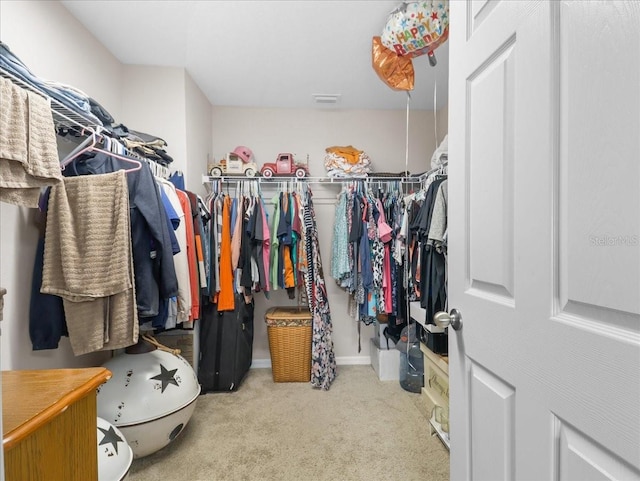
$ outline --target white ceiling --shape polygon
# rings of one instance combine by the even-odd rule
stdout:
[[[74,1],[66,0],[61,3],[122,62],[128,64],[184,67],[214,105],[233,106],[296,108],[316,108],[311,94],[342,94],[338,104],[321,108],[360,109],[406,109],[407,93],[392,90],[378,78],[371,64],[371,38],[382,33],[389,14],[401,1],[320,0],[258,1],[243,0],[227,1],[128,1],[116,0]],[[437,66],[431,68],[426,55],[413,59],[416,85],[411,93],[411,110],[434,110],[434,85],[437,92],[437,109],[446,105],[448,72],[448,42],[436,50]]]

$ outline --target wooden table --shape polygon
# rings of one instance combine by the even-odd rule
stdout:
[[[97,430],[96,389],[112,376],[109,370],[101,368],[36,370],[28,371],[2,371],[3,446],[5,458],[5,474],[7,481],[97,481]]]

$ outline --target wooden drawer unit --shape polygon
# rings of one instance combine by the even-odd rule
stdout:
[[[432,434],[437,433],[440,438],[448,448],[450,444],[449,435],[449,392],[448,369],[448,358],[432,352],[425,344],[421,343],[420,347],[424,358],[424,384],[421,395],[424,396],[424,402],[426,406],[429,417],[429,421]]]
[[[449,404],[448,364],[447,358],[434,353],[422,344],[421,349],[424,355],[424,386],[431,396],[438,400],[440,405]]]
[[[96,389],[112,375],[106,368],[88,368],[84,369],[58,369],[35,371],[2,371],[3,445],[5,460],[5,473],[7,481],[98,481],[97,452],[97,432]]]

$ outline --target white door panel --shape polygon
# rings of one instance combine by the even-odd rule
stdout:
[[[513,96],[514,70],[513,66],[515,53],[514,42],[502,46],[499,53],[473,73],[467,82],[467,100],[470,110],[469,126],[467,132],[468,145],[469,185],[470,190],[468,207],[470,223],[468,248],[471,252],[466,255],[470,258],[469,277],[473,288],[503,297],[512,305],[514,297],[513,274],[513,236],[514,218],[513,189],[513,121],[514,107]]]
[[[595,8],[577,2],[563,5],[560,15],[560,119],[559,197],[560,205],[560,305],[583,303],[640,315],[640,296],[639,292],[640,264],[640,217],[636,214],[640,202],[640,118],[637,111],[640,101],[640,36],[638,23],[634,30],[613,22],[617,15],[632,15],[631,6],[619,1],[616,6]],[[575,18],[594,18],[600,12],[601,25],[571,21]],[[624,209],[625,203],[636,207]]]
[[[474,468],[474,478],[501,481],[507,481],[515,479],[514,450],[515,428],[515,389],[479,365],[470,363],[469,396],[471,408],[471,463]]]
[[[463,329],[450,332],[451,480],[529,479],[534,480],[640,479],[640,2],[489,2],[451,2],[449,137],[449,306],[461,310]]]
[[[631,480],[638,479],[637,469],[620,461],[615,454],[611,453],[600,444],[558,420],[556,424],[556,428],[558,443],[558,470],[554,475],[554,479],[561,481],[588,480]]]

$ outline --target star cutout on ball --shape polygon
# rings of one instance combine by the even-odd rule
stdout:
[[[118,443],[124,441],[115,431],[113,426],[110,426],[108,430],[98,427],[98,428],[104,435],[103,439],[100,441],[99,445],[112,444],[117,455],[118,453]]]
[[[178,369],[168,370],[161,364],[160,365],[161,373],[157,375],[149,378],[153,380],[160,380],[162,384],[161,391],[162,394],[166,388],[170,384],[177,386],[179,386],[177,380],[176,382],[175,375]]]

